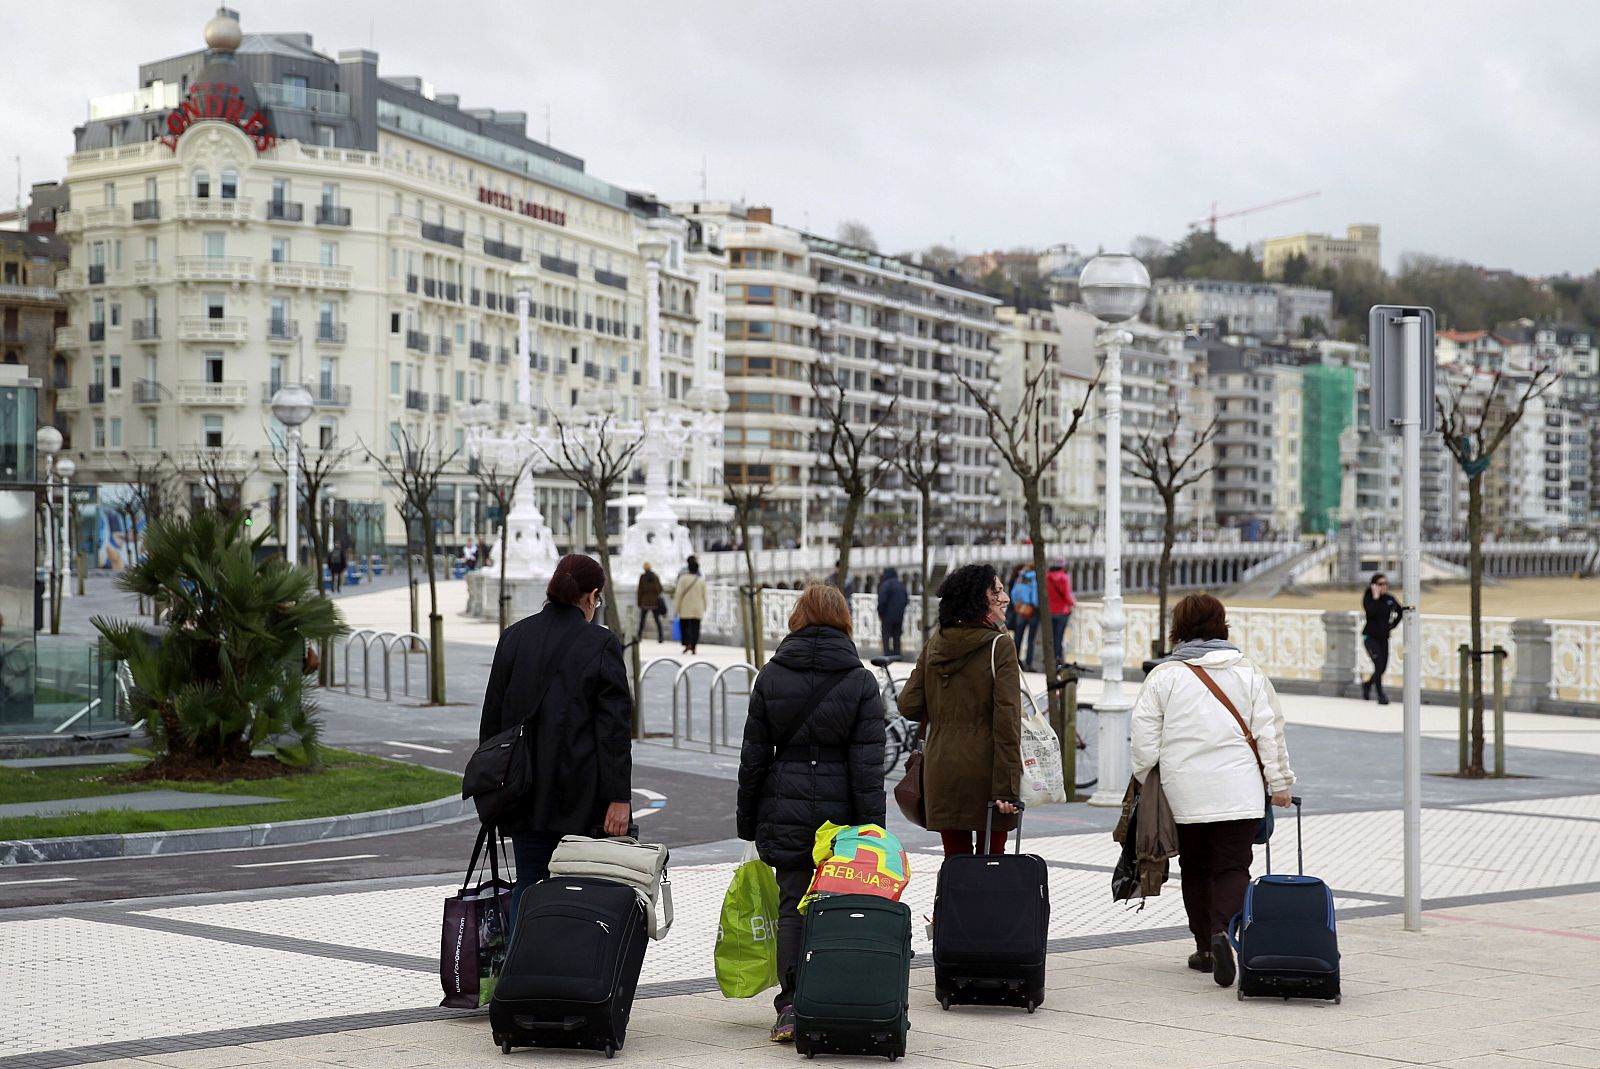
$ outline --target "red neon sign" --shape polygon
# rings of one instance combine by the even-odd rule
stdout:
[[[268,129],[266,116],[258,109],[245,116],[246,102],[236,85],[221,83],[196,83],[190,87],[188,97],[166,116],[167,135],[159,141],[175,153],[179,138],[198,121],[222,121],[236,127],[252,140],[259,154],[275,146],[276,136]]]

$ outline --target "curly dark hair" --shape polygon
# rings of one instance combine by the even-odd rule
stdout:
[[[963,566],[950,573],[941,584],[937,592],[939,600],[938,623],[941,628],[980,624],[989,613],[989,595],[998,579],[997,571],[989,564],[978,563]]]

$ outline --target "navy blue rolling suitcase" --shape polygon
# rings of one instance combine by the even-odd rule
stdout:
[[[1266,857],[1267,874],[1251,882],[1246,891],[1242,911],[1233,918],[1227,935],[1238,956],[1237,998],[1241,1001],[1248,997],[1309,998],[1341,1002],[1339,960],[1332,890],[1319,878],[1305,875],[1300,820],[1301,799],[1295,796],[1298,865],[1299,875],[1271,874],[1270,840]]]
[[[1046,944],[1050,909],[1047,866],[1040,856],[1021,854],[1021,818],[1019,805],[1016,854],[979,854],[946,858],[938,874],[933,929],[935,996],[945,1011],[953,1004],[1024,1006],[1029,1013],[1044,1002],[1046,985]],[[992,826],[994,804],[990,802],[988,824]],[[986,851],[990,829],[986,826],[983,843]]]

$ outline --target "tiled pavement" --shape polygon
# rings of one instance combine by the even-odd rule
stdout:
[[[912,1053],[921,1060],[978,1065],[1371,1065],[1413,1062],[1519,1066],[1526,1061],[1460,1061],[1481,1055],[1600,1067],[1600,1017],[1578,1018],[1600,992],[1600,794],[1427,809],[1424,824],[1428,927],[1420,936],[1399,931],[1399,814],[1392,809],[1307,816],[1307,867],[1335,886],[1341,912],[1347,998],[1342,1006],[1264,1003],[1242,1005],[1180,965],[1188,942],[1175,886],[1137,912],[1108,902],[1108,873],[1117,849],[1103,831],[1035,838],[1028,845],[1051,863],[1051,1003],[1036,1017],[998,1011],[939,1012],[926,992],[914,997]],[[0,913],[0,1069],[31,1069],[138,1058],[174,1069],[323,1063],[366,1069],[501,1062],[487,1042],[485,1021],[435,1010],[439,908],[450,887],[421,879]],[[709,954],[730,864],[700,864],[674,869],[678,921],[668,941],[650,946],[626,1059],[637,1065],[735,1065],[794,1057],[762,1042],[766,1000],[730,1004],[713,992]],[[930,911],[938,857],[918,851],[906,899],[918,917]],[[1293,830],[1282,823],[1276,867],[1292,864]],[[590,1064],[582,1054],[531,1056],[569,1066]],[[914,944],[923,965],[930,948],[919,930]],[[912,982],[925,987],[931,976],[918,968]]]

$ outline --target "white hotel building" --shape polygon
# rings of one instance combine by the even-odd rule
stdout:
[[[714,412],[722,395],[722,253],[714,228],[673,216],[655,202],[586,174],[582,160],[526,137],[524,113],[465,108],[417,78],[379,78],[375,53],[357,49],[326,57],[305,34],[242,35],[226,10],[207,27],[207,49],[140,66],[138,90],[93,102],[66,171],[72,209],[60,223],[72,257],[62,283],[71,309],[56,342],[73,384],[60,395],[82,479],[105,484],[123,482],[135,462],[171,458],[197,501],[205,496],[196,472],[208,455],[244,479],[244,498],[262,519],[277,515],[284,482],[272,452],[283,439],[268,402],[283,382],[305,381],[318,404],[303,433],[310,451],[357,444],[378,453],[393,449],[402,432],[458,449],[464,440],[456,405],[476,400],[494,401],[502,433],[518,388],[517,291],[526,285],[532,299],[532,403],[540,417],[576,404],[604,406],[629,419],[641,413],[645,264],[638,247],[647,233],[667,238],[670,250],[661,266],[663,378],[668,404]],[[392,489],[361,448],[334,478],[333,514],[359,552],[403,542]],[[587,505],[570,484],[540,476],[538,501],[560,545],[589,543]],[[695,436],[672,475],[688,491],[717,501],[722,477],[721,434]],[[459,543],[474,526],[466,495],[473,488],[464,453],[441,489],[442,544]]]

